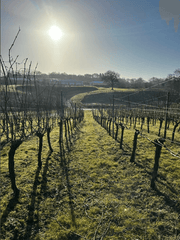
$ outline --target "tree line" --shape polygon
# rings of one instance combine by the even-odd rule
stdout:
[[[147,81],[146,81],[142,78],[141,77],[137,79],[136,78],[128,79],[130,78],[124,79],[126,78],[121,78],[119,73],[109,70],[106,73],[102,74],[101,75],[100,79],[108,84],[112,89],[112,91],[114,87],[127,88],[133,88],[138,89],[145,88],[149,88],[153,86],[157,86],[155,87],[158,88],[175,91],[179,91],[180,89],[180,68],[178,69],[176,69],[173,74],[169,74],[166,78],[161,78],[153,77]]]
[[[52,79],[63,80],[69,80],[82,81],[86,85],[90,84],[93,81],[102,81],[107,84],[106,85],[107,87],[111,87],[113,89],[114,87],[125,88],[134,88],[136,89],[147,88],[151,87],[155,85],[157,86],[157,88],[173,90],[178,91],[180,90],[180,68],[179,68],[175,70],[173,74],[169,74],[166,78],[161,78],[153,77],[151,78],[147,81],[142,78],[143,77],[135,78],[124,78],[120,76],[120,74],[114,71],[110,70],[104,73],[97,73],[80,75],[63,73],[57,72],[52,72],[48,74],[43,73],[39,71],[36,71],[36,77],[37,81],[40,80],[46,83],[50,83],[51,78]],[[22,67],[20,70],[15,73],[9,72],[9,76],[11,77],[22,78],[24,74],[24,70]],[[1,84],[5,84],[5,80],[2,76],[0,79]],[[34,76],[34,72],[29,72],[29,76],[32,77]]]

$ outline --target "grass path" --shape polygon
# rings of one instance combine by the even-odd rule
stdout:
[[[104,240],[111,239],[178,239],[177,237],[180,233],[179,213],[172,196],[168,200],[163,192],[152,191],[150,187],[151,176],[146,169],[135,164],[130,163],[130,152],[124,152],[119,149],[119,143],[110,137],[105,130],[94,120],[90,111],[85,111],[85,117],[77,129],[71,151],[62,156],[59,152],[58,141],[58,129],[53,133],[51,139],[54,150],[53,154],[46,156],[48,152],[44,150],[43,164],[41,172],[37,168],[37,157],[31,156],[31,161],[26,163],[29,169],[28,164],[32,164],[31,171],[31,177],[27,171],[24,176],[19,166],[18,184],[21,190],[19,200],[12,204],[11,209],[3,210],[6,218],[3,227],[3,235],[2,239],[41,239],[54,240],[99,239]],[[19,150],[17,159],[27,146],[23,145]],[[9,198],[9,204],[12,200],[10,195],[3,197],[5,204]],[[19,176],[23,175],[23,182]],[[7,181],[6,186],[9,186]]]
[[[130,157],[130,153],[125,153],[119,149],[119,143],[115,142],[100,125],[93,120],[91,111],[86,111],[83,126],[80,128],[76,142],[71,152],[67,157],[68,167],[68,173],[66,176],[66,184],[69,195],[69,207],[71,211],[64,216],[64,208],[59,213],[57,218],[56,227],[62,230],[64,224],[69,226],[69,234],[75,231],[75,237],[82,236],[76,239],[82,239],[86,237],[88,239],[158,239],[163,236],[163,239],[173,239],[170,237],[175,237],[175,224],[178,224],[178,213],[170,208],[164,200],[163,196],[158,196],[157,193],[150,189],[150,175],[143,169],[129,162]],[[49,227],[49,236],[53,231],[54,225]]]

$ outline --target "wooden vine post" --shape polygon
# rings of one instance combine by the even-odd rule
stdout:
[[[165,123],[164,136],[164,140],[166,137],[167,123],[168,119],[168,113],[169,101],[169,97],[170,93],[168,91],[167,96],[166,109],[165,119]]]
[[[49,117],[47,113],[46,118],[46,122],[47,136],[48,144],[50,152],[54,152],[53,151],[50,140],[50,133],[52,129],[51,129],[49,121]],[[53,127],[53,124],[52,125]]]
[[[15,177],[14,164],[14,159],[15,153],[17,149],[22,143],[24,141],[20,140],[16,140],[14,141],[13,142],[12,140],[10,149],[9,154],[9,171],[11,183],[11,186],[14,193],[15,197],[18,197],[19,193],[19,190],[16,185]]]
[[[130,127],[132,123],[132,114],[130,114]]]
[[[69,124],[70,120],[70,118],[67,118],[67,123],[68,133],[70,145],[72,145],[71,140],[71,136]]]
[[[9,140],[9,126],[7,118],[6,120],[6,135],[7,143]]]
[[[76,111],[77,113],[76,104],[75,102],[75,109],[74,120],[74,124],[73,124],[75,128],[76,126],[76,115],[77,115]]]
[[[147,120],[147,131],[149,134],[149,129],[150,117],[148,115]]]
[[[125,128],[123,124],[121,123],[120,122],[121,130],[121,136],[120,145],[120,149],[123,149],[122,144],[123,146],[123,140],[124,128]]]
[[[69,147],[67,133],[67,119],[64,120],[65,131],[66,145],[69,152]]]
[[[24,120],[22,120],[21,123],[21,130],[24,137],[25,134],[25,127]]]
[[[136,128],[137,118],[137,116],[136,116],[132,119],[134,119],[134,130]]]
[[[102,114],[100,118],[101,120],[101,126],[103,126],[102,121],[103,123],[103,119]]]
[[[112,125],[113,123],[112,128],[112,136],[114,139],[114,96],[113,94],[113,99],[112,112]]]
[[[157,177],[159,165],[159,160],[161,152],[162,146],[162,145],[165,141],[164,139],[160,138],[158,141],[157,138],[154,142],[154,143],[156,147],[155,156],[155,160],[154,167],[152,175],[151,186],[152,189],[155,189],[155,180],[157,180]]]
[[[180,121],[176,121],[176,122],[173,129],[172,138],[171,142],[175,141],[174,140],[175,133],[176,129],[180,123]]]
[[[143,126],[145,118],[143,116],[141,119],[141,131],[143,128]]]
[[[72,136],[73,126],[72,127],[73,123],[71,123],[71,119],[72,119],[73,122],[73,118],[71,118],[69,119],[70,127],[71,134]]]
[[[59,131],[59,143],[61,149],[61,145],[63,141],[62,136],[63,122],[62,118],[61,117],[59,124],[59,128],[60,126]]]
[[[31,117],[29,121],[30,121],[30,123],[31,135],[33,132],[33,119]]]
[[[50,152],[53,152],[52,145],[51,147],[50,136],[51,128],[49,125],[47,128],[47,138]]]
[[[39,143],[38,158],[38,166],[41,170],[42,165],[41,156],[42,151],[43,139],[44,133],[41,133],[39,130],[36,134],[36,135],[39,139]]]
[[[133,143],[133,149],[131,157],[130,162],[134,162],[135,160],[135,155],[137,144],[137,139],[139,132],[140,134],[139,130],[135,130],[134,138]]]
[[[158,136],[160,136],[161,129],[162,125],[164,119],[162,118],[159,119],[160,123]]]
[[[63,117],[64,113],[63,108],[63,99],[62,90],[61,92],[61,113],[59,125],[60,129],[59,130],[59,141],[60,149],[60,153],[62,153],[62,149],[63,139]]]
[[[3,132],[5,132],[6,127],[5,120],[3,117]]]
[[[13,130],[14,130],[13,126],[13,122],[10,123],[11,135],[11,139],[13,142],[14,132]]]
[[[106,117],[106,124],[105,122],[106,127],[105,127],[108,132],[108,121],[109,121]]]
[[[118,129],[119,127],[118,123],[115,122],[116,126],[116,129],[115,140],[117,140],[118,133]]]
[[[109,130],[109,135],[111,135],[111,126],[112,118],[110,118],[109,121],[109,129],[108,132]]]
[[[63,94],[61,90],[61,116],[64,117],[64,113],[63,104]]]

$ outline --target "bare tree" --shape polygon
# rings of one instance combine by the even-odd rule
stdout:
[[[103,81],[111,84],[112,89],[113,91],[114,83],[118,82],[118,81],[120,78],[120,74],[110,70],[107,71],[107,72],[101,75],[102,82]]]

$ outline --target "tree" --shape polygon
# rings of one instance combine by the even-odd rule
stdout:
[[[122,88],[128,88],[129,86],[129,82],[124,78],[119,78],[118,81],[117,87]]]
[[[99,74],[97,73],[93,73],[92,76],[94,78],[99,78]]]
[[[145,79],[144,81],[141,77],[137,79],[136,80],[134,86],[136,88],[144,88],[145,84]]]
[[[43,74],[39,71],[36,71],[36,76],[39,75]]]
[[[87,78],[92,78],[92,75],[90,74],[84,74],[84,77]]]
[[[120,78],[120,74],[110,70],[105,73],[101,75],[102,82],[103,81],[111,84],[112,89],[113,91],[114,83],[118,82],[119,78]]]
[[[180,77],[180,68],[179,68],[174,71],[174,75],[177,77]]]

